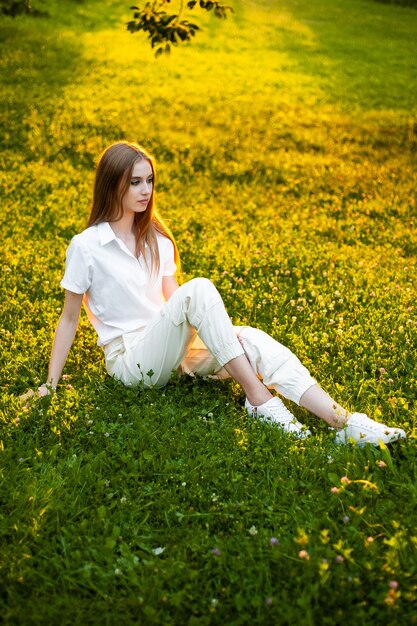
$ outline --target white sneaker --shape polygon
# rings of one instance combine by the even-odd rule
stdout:
[[[286,433],[293,433],[299,438],[305,438],[312,434],[301,423],[297,421],[293,414],[289,411],[282,401],[277,397],[273,397],[265,403],[259,406],[252,406],[246,398],[245,407],[249,415],[253,417],[272,424],[276,424],[282,428]]]
[[[337,432],[335,439],[336,444],[356,443],[357,446],[364,446],[367,442],[378,447],[381,441],[385,444],[394,442],[401,438],[407,438],[404,430],[394,427],[389,427],[383,424],[377,422],[371,419],[365,414],[357,413],[353,413],[345,426]]]

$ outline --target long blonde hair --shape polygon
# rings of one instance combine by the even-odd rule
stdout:
[[[121,141],[110,145],[100,156],[96,172],[92,206],[88,223],[88,227],[104,222],[114,222],[120,220],[123,214],[123,199],[130,185],[133,167],[136,162],[145,159],[151,166],[154,182],[150,200],[145,212],[135,213],[134,226],[136,241],[136,254],[142,254],[149,271],[156,274],[159,272],[160,264],[159,248],[157,242],[157,233],[161,234],[171,240],[174,246],[175,262],[180,270],[180,260],[177,246],[173,235],[156,210],[154,198],[155,180],[155,164],[153,158],[138,144]],[[145,251],[145,244],[149,246],[150,260],[150,268]]]

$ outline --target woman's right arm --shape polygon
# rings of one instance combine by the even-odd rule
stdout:
[[[66,290],[64,308],[56,329],[52,351],[49,365],[47,381],[39,387],[37,391],[38,395],[43,396],[50,394],[51,388],[55,389],[58,383],[77,330],[80,313],[82,304],[83,294],[77,294],[70,291]],[[34,391],[30,391],[23,395],[20,399],[25,400],[34,395]]]

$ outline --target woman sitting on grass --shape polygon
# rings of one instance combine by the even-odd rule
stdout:
[[[231,376],[241,385],[246,395],[245,407],[250,416],[270,422],[303,439],[311,434],[292,414],[278,397],[271,394],[268,387],[307,409],[337,430],[337,443],[355,442],[360,445],[392,442],[406,436],[404,430],[385,426],[360,413],[349,413],[324,392],[293,353],[264,332],[254,328],[233,326],[216,287],[207,278],[196,278],[180,286],[174,276],[179,257],[174,238],[154,208],[155,169],[152,158],[138,145],[118,141],[102,153],[97,169],[92,209],[87,229],[73,238],[67,251],[66,269],[61,285],[66,291],[64,309],[56,330],[47,379],[36,391],[39,396],[48,395],[56,388],[77,329],[82,302],[98,335],[98,343],[103,349],[108,373],[129,386],[142,382],[147,386],[161,387],[167,383],[173,370],[198,375]],[[35,394],[30,390],[23,399]]]

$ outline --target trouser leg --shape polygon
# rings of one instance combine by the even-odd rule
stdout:
[[[181,286],[163,306],[155,319],[143,333],[139,333],[132,343],[125,345],[125,350],[118,354],[114,362],[106,361],[109,373],[128,385],[143,381],[145,385],[163,386],[167,383],[173,370],[177,369],[187,352],[197,333],[212,354],[216,362],[221,366],[244,353],[219,293],[211,281],[203,278],[196,278]]]
[[[285,397],[299,404],[301,396],[311,387],[317,383],[295,355],[286,347],[261,330],[250,327],[240,327],[235,326],[234,330],[253,369],[267,387],[272,388]],[[182,370],[190,374],[207,375],[213,375],[220,378],[226,377],[227,373],[221,368],[220,364],[215,362],[212,357],[197,340],[195,344],[191,344],[181,364]]]
[[[243,327],[239,332],[239,339],[247,357],[256,373],[260,376],[266,386],[272,388],[285,397],[299,404],[302,396],[306,390],[317,383],[300,361],[289,349],[261,330],[250,327]]]

